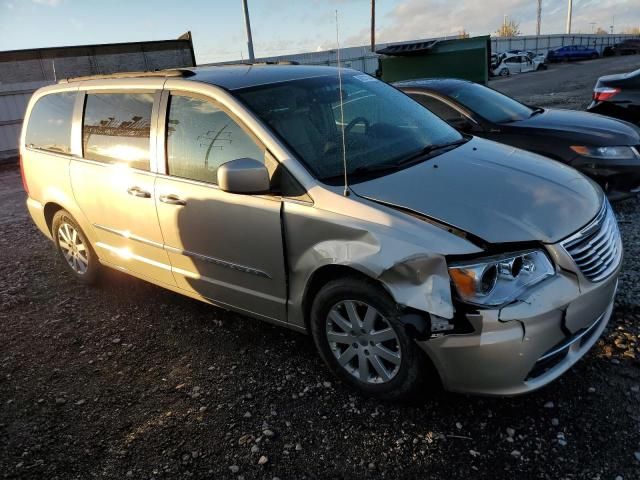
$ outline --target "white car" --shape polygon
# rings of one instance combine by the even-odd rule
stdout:
[[[504,76],[546,69],[546,65],[541,57],[530,58],[526,53],[512,54],[507,53],[499,56],[497,66],[494,67],[493,72],[494,75]]]

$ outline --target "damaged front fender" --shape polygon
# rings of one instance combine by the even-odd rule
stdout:
[[[412,218],[384,207],[371,207],[360,202],[342,198],[343,203],[347,201],[353,204],[348,211],[361,213],[358,218],[327,211],[320,211],[315,207],[292,203],[286,203],[283,218],[289,277],[289,310],[288,320],[292,327],[304,327],[305,312],[303,307],[308,286],[316,271],[330,265],[348,267],[381,283],[398,305],[450,319],[454,314],[449,277],[445,255],[464,255],[478,252],[479,248],[468,241],[430,224]],[[374,221],[364,221],[359,218],[368,218]]]

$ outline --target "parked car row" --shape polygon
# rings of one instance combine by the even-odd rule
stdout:
[[[638,130],[614,120],[531,108],[483,87],[460,81],[422,82],[400,85],[409,95],[370,76],[348,69],[284,65],[239,65],[75,79],[39,89],[30,100],[21,137],[21,165],[30,216],[43,234],[51,239],[69,273],[82,282],[95,283],[105,265],[188,296],[311,335],[323,362],[344,382],[368,395],[391,401],[423,394],[439,384],[452,391],[497,395],[521,394],[540,388],[562,375],[596,343],[611,317],[622,258],[622,244],[615,217],[600,186],[570,166],[508,144],[554,152],[585,170],[633,153],[636,165]],[[608,140],[594,143],[606,129]],[[576,121],[585,131],[567,128]]]
[[[510,50],[499,54],[492,54],[490,65],[490,74],[493,76],[506,76],[514,74],[546,69],[548,63],[578,60],[595,59],[600,57],[598,50],[592,47],[577,45],[570,45],[549,50],[545,56],[545,54],[532,51]],[[637,42],[633,40],[627,43],[623,43],[616,46],[617,50],[607,51],[607,55],[620,54],[635,53]],[[640,50],[640,45],[637,49]]]

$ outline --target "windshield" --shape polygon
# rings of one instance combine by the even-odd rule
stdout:
[[[447,95],[478,115],[494,123],[505,123],[523,120],[532,116],[534,110],[520,103],[515,100],[492,89],[473,83],[466,83],[462,85],[456,84],[455,89],[446,92]]]
[[[455,130],[412,99],[390,86],[367,75],[350,72],[344,72],[342,83],[347,172],[355,176],[349,180],[357,181],[363,172],[384,171],[383,166],[396,167],[431,147],[463,141],[463,137]],[[284,140],[299,157],[316,178],[334,184],[339,184],[344,173],[343,169],[339,83],[337,76],[323,76],[260,86],[234,91],[235,95],[243,101]]]

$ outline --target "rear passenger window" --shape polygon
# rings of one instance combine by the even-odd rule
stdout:
[[[219,166],[231,160],[242,158],[252,158],[264,162],[264,151],[254,141],[230,116],[210,102],[202,99],[183,96],[171,96],[167,124],[167,160],[168,174],[179,177],[217,184],[217,171]]]
[[[149,170],[150,148],[150,126],[154,95],[150,93],[87,93],[83,125],[83,144],[84,158],[101,162],[126,164],[130,167],[143,170]]]
[[[50,94],[42,97],[37,101],[31,112],[27,129],[25,142],[28,147],[66,154],[71,153],[71,126],[76,92],[63,92]]]

